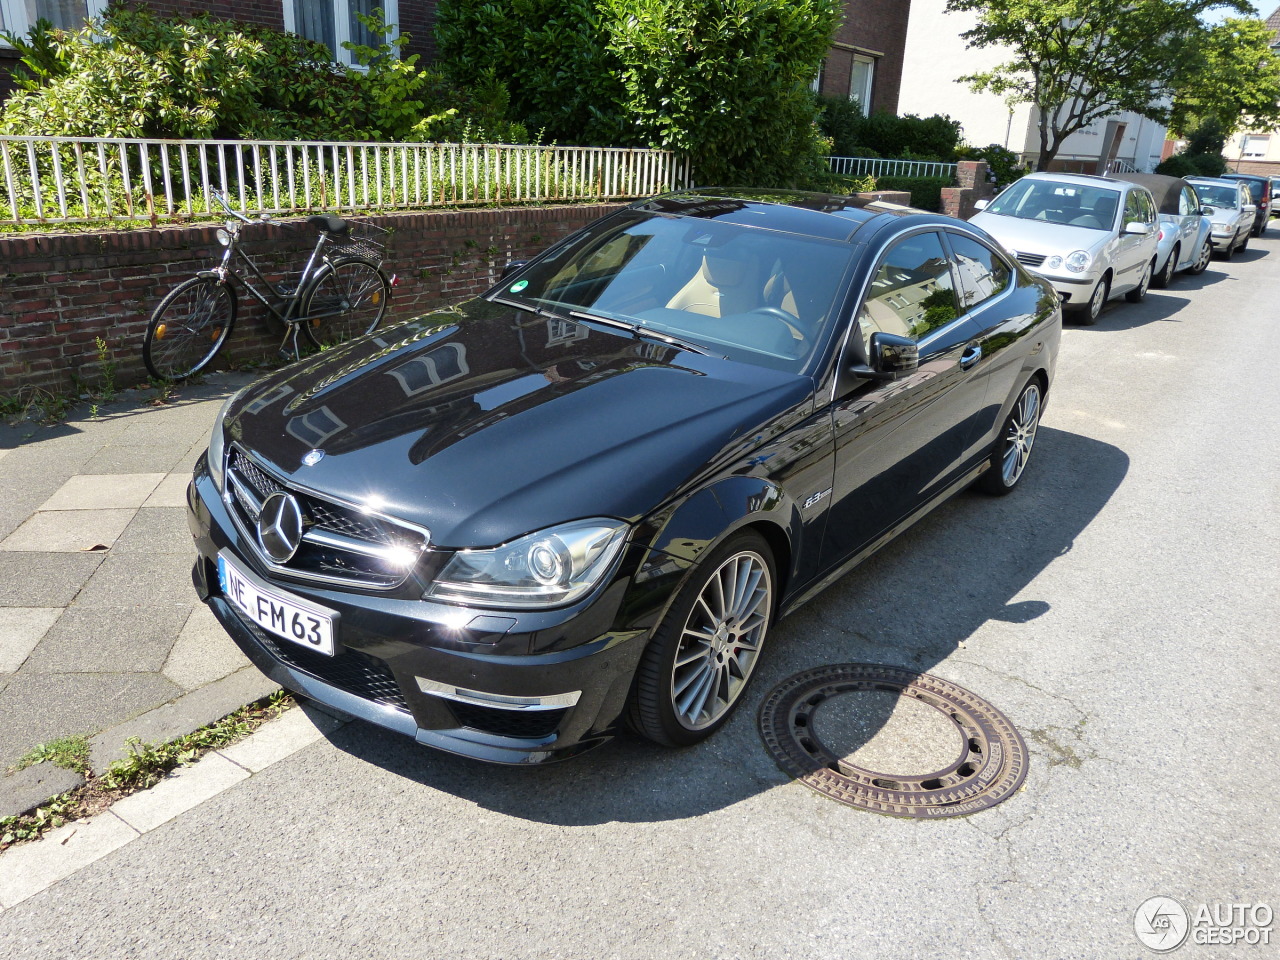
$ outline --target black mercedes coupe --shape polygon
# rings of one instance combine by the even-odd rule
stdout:
[[[192,576],[202,598],[253,663],[285,687],[436,748],[493,762],[528,763],[564,757],[604,741],[623,725],[662,745],[691,745],[717,730],[741,701],[775,623],[947,498],[973,483],[991,494],[1008,494],[1025,473],[1062,335],[1059,299],[980,230],[961,221],[876,201],[832,195],[700,189],[639,201],[568,237],[527,263],[513,263],[487,294],[377,331],[270,375],[227,401],[188,491],[189,519],[199,553]]]

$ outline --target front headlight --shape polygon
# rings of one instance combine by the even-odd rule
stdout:
[[[1088,252],[1083,250],[1077,250],[1068,255],[1065,260],[1065,265],[1068,270],[1077,273],[1081,273],[1087,270],[1091,263],[1091,258]]]
[[[229,246],[231,242],[231,234],[226,228],[218,228],[216,231],[216,237],[219,243],[224,246]]]
[[[225,452],[225,436],[223,426],[223,422],[232,404],[244,394],[248,387],[243,387],[226,400],[216,416],[211,435],[207,454],[208,468],[217,490],[221,493],[223,489]]]
[[[1063,261],[1062,257],[1054,255],[1056,256],[1049,257],[1045,262],[1044,265],[1047,269],[1056,270],[1060,268]]]
[[[424,594],[427,598],[509,609],[533,609],[569,604],[590,592],[609,571],[629,532],[627,524],[611,519],[590,519],[572,522],[533,533],[496,548],[457,551]]]

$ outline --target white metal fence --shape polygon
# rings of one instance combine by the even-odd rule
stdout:
[[[901,177],[921,178],[930,177],[955,177],[957,165],[953,163],[875,158],[843,157],[832,156],[828,158],[832,172],[848,176]]]
[[[200,141],[23,137],[0,137],[0,226],[113,220],[158,222],[217,216],[211,192],[224,192],[234,205],[251,214],[282,214],[320,210],[340,211],[421,209],[444,205],[637,198],[690,185],[689,162],[671,152],[639,149],[468,144],[262,141]]]

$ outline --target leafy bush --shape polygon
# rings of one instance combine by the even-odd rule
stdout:
[[[942,211],[941,192],[943,188],[954,186],[953,177],[905,177],[881,176],[876,178],[876,189],[907,191],[911,194],[911,206],[924,210],[938,212]]]
[[[1156,166],[1154,172],[1163,175],[1177,177],[1184,177],[1198,175],[1196,167],[1186,154],[1176,154],[1166,159]]]
[[[985,161],[995,177],[997,187],[1002,189],[1029,172],[1017,153],[997,144],[991,144],[982,148],[961,147],[958,152],[959,160],[978,160]]]
[[[689,154],[702,182],[793,185],[816,173],[828,148],[815,125],[815,103],[806,88],[825,54],[841,8],[834,0],[510,0],[441,0],[437,8],[437,35],[443,67],[450,78],[463,85],[475,85],[489,69],[507,81],[516,113],[551,139],[563,143],[669,148]]]
[[[898,116],[885,112],[876,112],[869,117],[863,116],[857,103],[843,97],[821,96],[819,100],[819,125],[825,135],[832,139],[834,154],[842,156],[881,157],[955,162],[960,147],[962,131],[960,123],[943,114],[922,118],[916,115]]]

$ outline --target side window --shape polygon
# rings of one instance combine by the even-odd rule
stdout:
[[[987,246],[969,237],[953,233],[947,233],[953,251],[960,288],[960,298],[963,309],[968,311],[1006,289],[1010,281],[1011,271],[1001,258]]]
[[[949,262],[938,234],[930,232],[910,236],[896,242],[887,252],[877,270],[858,318],[864,340],[868,340],[873,333],[884,332],[918,339],[958,318],[959,310]]]
[[[1134,190],[1127,193],[1124,212],[1124,220],[1122,226],[1131,222],[1146,222],[1138,191]]]
[[[1181,190],[1180,194],[1179,209],[1179,214],[1183,216],[1189,216],[1199,214],[1199,205],[1194,191],[1189,188],[1184,186]]]

